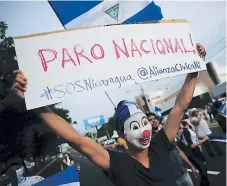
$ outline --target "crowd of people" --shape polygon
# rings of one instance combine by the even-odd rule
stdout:
[[[183,162],[185,162],[192,171],[193,174],[197,179],[201,174],[200,183],[201,186],[210,186],[209,181],[207,173],[206,161],[201,151],[202,145],[211,157],[214,157],[216,152],[216,155],[222,155],[223,153],[221,149],[217,144],[209,139],[226,139],[226,135],[213,135],[208,125],[207,121],[211,119],[207,116],[206,111],[199,113],[197,108],[192,108],[185,113],[181,122],[175,139],[170,148],[169,159],[173,164],[173,169],[176,180],[177,186],[193,186],[192,180]],[[146,114],[147,118],[150,123],[152,127],[152,138],[154,138],[164,127],[167,120],[169,116],[164,116],[161,120],[157,117],[155,113]],[[128,148],[126,141],[117,135],[115,135],[116,142],[115,145],[106,146],[106,148],[111,148],[120,152],[126,152]]]
[[[167,117],[159,121],[154,113],[146,114],[142,112],[134,102],[125,101],[121,101],[118,105],[115,112],[115,125],[117,133],[116,145],[111,147],[117,151],[104,148],[93,140],[80,135],[77,131],[62,118],[56,115],[48,106],[34,109],[34,113],[39,117],[58,135],[67,141],[69,145],[83,154],[92,162],[97,166],[101,168],[107,177],[117,186],[132,186],[136,185],[153,186],[175,186],[192,186],[193,182],[184,165],[183,160],[190,168],[196,178],[200,173],[200,186],[209,186],[209,181],[207,173],[206,161],[201,151],[200,147],[202,143],[211,156],[215,155],[210,149],[215,148],[217,153],[221,155],[222,153],[216,145],[208,140],[218,136],[213,135],[208,126],[206,121],[208,118],[206,113],[199,113],[197,109],[190,109],[188,113],[186,111],[192,99],[195,87],[197,82],[198,72],[187,74],[185,82],[177,97],[175,105]],[[14,94],[23,99],[26,91],[28,81],[21,70],[15,71],[16,77],[12,90]],[[74,163],[69,154],[65,154],[63,158],[61,169],[63,170]],[[204,59],[206,55],[206,51],[202,45],[197,44],[197,49],[200,57]],[[80,171],[80,166],[77,166],[77,170]]]

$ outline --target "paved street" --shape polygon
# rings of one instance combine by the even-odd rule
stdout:
[[[80,164],[81,166],[81,174],[80,172],[81,180],[81,186],[90,186],[97,185],[112,186],[113,184],[108,180],[103,172],[89,161],[88,161],[86,157],[77,152],[75,152],[71,154],[74,159],[75,162]],[[213,158],[209,157],[205,150],[203,152],[207,161],[207,165],[209,172],[209,178],[211,185],[212,186],[225,186],[226,180],[226,154],[224,153],[223,155],[214,157]],[[45,178],[49,176],[53,175],[60,171],[60,167],[61,161],[59,158],[52,163],[47,166],[43,171],[41,171],[39,175],[45,177]],[[212,126],[211,130],[215,133],[219,133],[221,132],[220,128],[216,126]],[[216,142],[219,144],[223,151],[225,151],[226,143],[220,142]],[[195,186],[199,186],[199,180],[195,180],[193,177],[193,180],[195,184]]]

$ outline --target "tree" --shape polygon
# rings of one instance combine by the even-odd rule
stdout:
[[[8,27],[6,23],[2,22],[0,22],[0,99],[3,99],[11,87],[15,77],[13,73],[14,70],[18,69],[18,65],[16,59],[16,55],[14,46],[13,39],[12,37],[6,37],[6,31]]]
[[[108,123],[103,124],[102,126],[98,131],[98,137],[101,137],[109,134],[110,136],[110,138],[113,134],[113,132],[115,129],[114,116],[113,116],[109,118]]]
[[[59,138],[45,125],[42,122],[36,115],[33,111],[27,111],[25,105],[24,101],[17,99],[12,107],[9,107],[4,110],[5,111],[0,113],[0,122],[1,126],[0,131],[0,162],[4,161],[13,156],[24,156],[29,154],[31,156],[35,155],[36,156],[41,156],[54,153],[57,151],[59,143]],[[7,37],[6,32],[9,26],[4,22],[0,22],[0,105],[3,98],[7,95],[13,84],[15,77],[13,71],[18,69],[18,66],[15,49],[12,37]],[[69,111],[65,109],[61,108],[56,108],[56,104],[50,106],[53,111],[60,116],[66,120],[67,122],[72,123],[72,120],[69,115]],[[35,136],[33,134],[36,132]]]
[[[85,137],[90,137],[88,138],[95,139],[96,138],[96,134],[92,132],[87,132],[85,135]]]
[[[64,119],[69,123],[72,124],[72,120],[69,116],[69,110],[68,110],[61,108],[56,108],[55,105],[58,105],[56,104],[54,105],[50,105],[49,107],[58,115]]]

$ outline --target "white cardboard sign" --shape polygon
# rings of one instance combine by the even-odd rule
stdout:
[[[14,39],[18,61],[20,69],[24,72],[28,80],[28,89],[25,95],[27,109],[31,109],[63,101],[69,95],[77,96],[87,93],[92,93],[95,91],[104,91],[108,89],[119,88],[131,84],[148,81],[204,70],[206,69],[205,63],[199,58],[195,48],[196,44],[192,37],[190,28],[188,23],[153,23],[151,24],[138,24],[118,25],[90,28],[78,30],[71,30],[53,33],[43,34],[27,37],[20,37]]]

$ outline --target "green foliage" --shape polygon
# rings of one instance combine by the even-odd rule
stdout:
[[[115,129],[114,116],[110,118],[109,117],[108,123],[103,124],[102,126],[98,131],[98,138],[109,134],[110,136],[111,137],[113,133],[113,132]]]
[[[1,143],[0,154],[1,158],[7,159],[9,153],[13,154],[14,152],[24,156],[24,154],[31,156],[44,156],[48,154],[51,155],[59,151],[58,146],[60,142],[59,138],[53,133],[51,131],[46,125],[42,123],[41,119],[37,117],[33,111],[27,111],[24,103],[22,99],[14,104],[16,109],[8,108],[3,112],[5,113],[0,113],[0,122],[1,126],[0,135],[0,145]],[[16,56],[15,49],[12,36],[7,38],[6,33],[8,26],[6,23],[0,21],[0,105],[3,98],[7,95],[13,84],[15,77],[13,71],[18,69],[17,59]],[[56,108],[56,105],[50,105],[51,109],[57,114],[66,120],[67,122],[75,124],[77,123],[76,121],[72,122],[72,120],[69,115],[69,111],[65,109],[61,108]]]
[[[13,39],[12,37],[6,37],[6,31],[8,27],[6,23],[2,22],[0,22],[0,99],[4,99],[3,98],[7,93],[11,87],[15,78],[15,77],[13,73],[14,70],[18,69],[17,61],[16,60],[16,55],[14,46]]]
[[[88,132],[84,135],[87,137],[91,138],[92,139],[96,139],[96,134],[92,132]]]
[[[72,120],[69,116],[69,110],[68,110],[61,108],[56,108],[55,105],[50,105],[49,107],[58,115],[64,119],[69,123],[72,124]],[[74,125],[76,122],[73,122]]]

